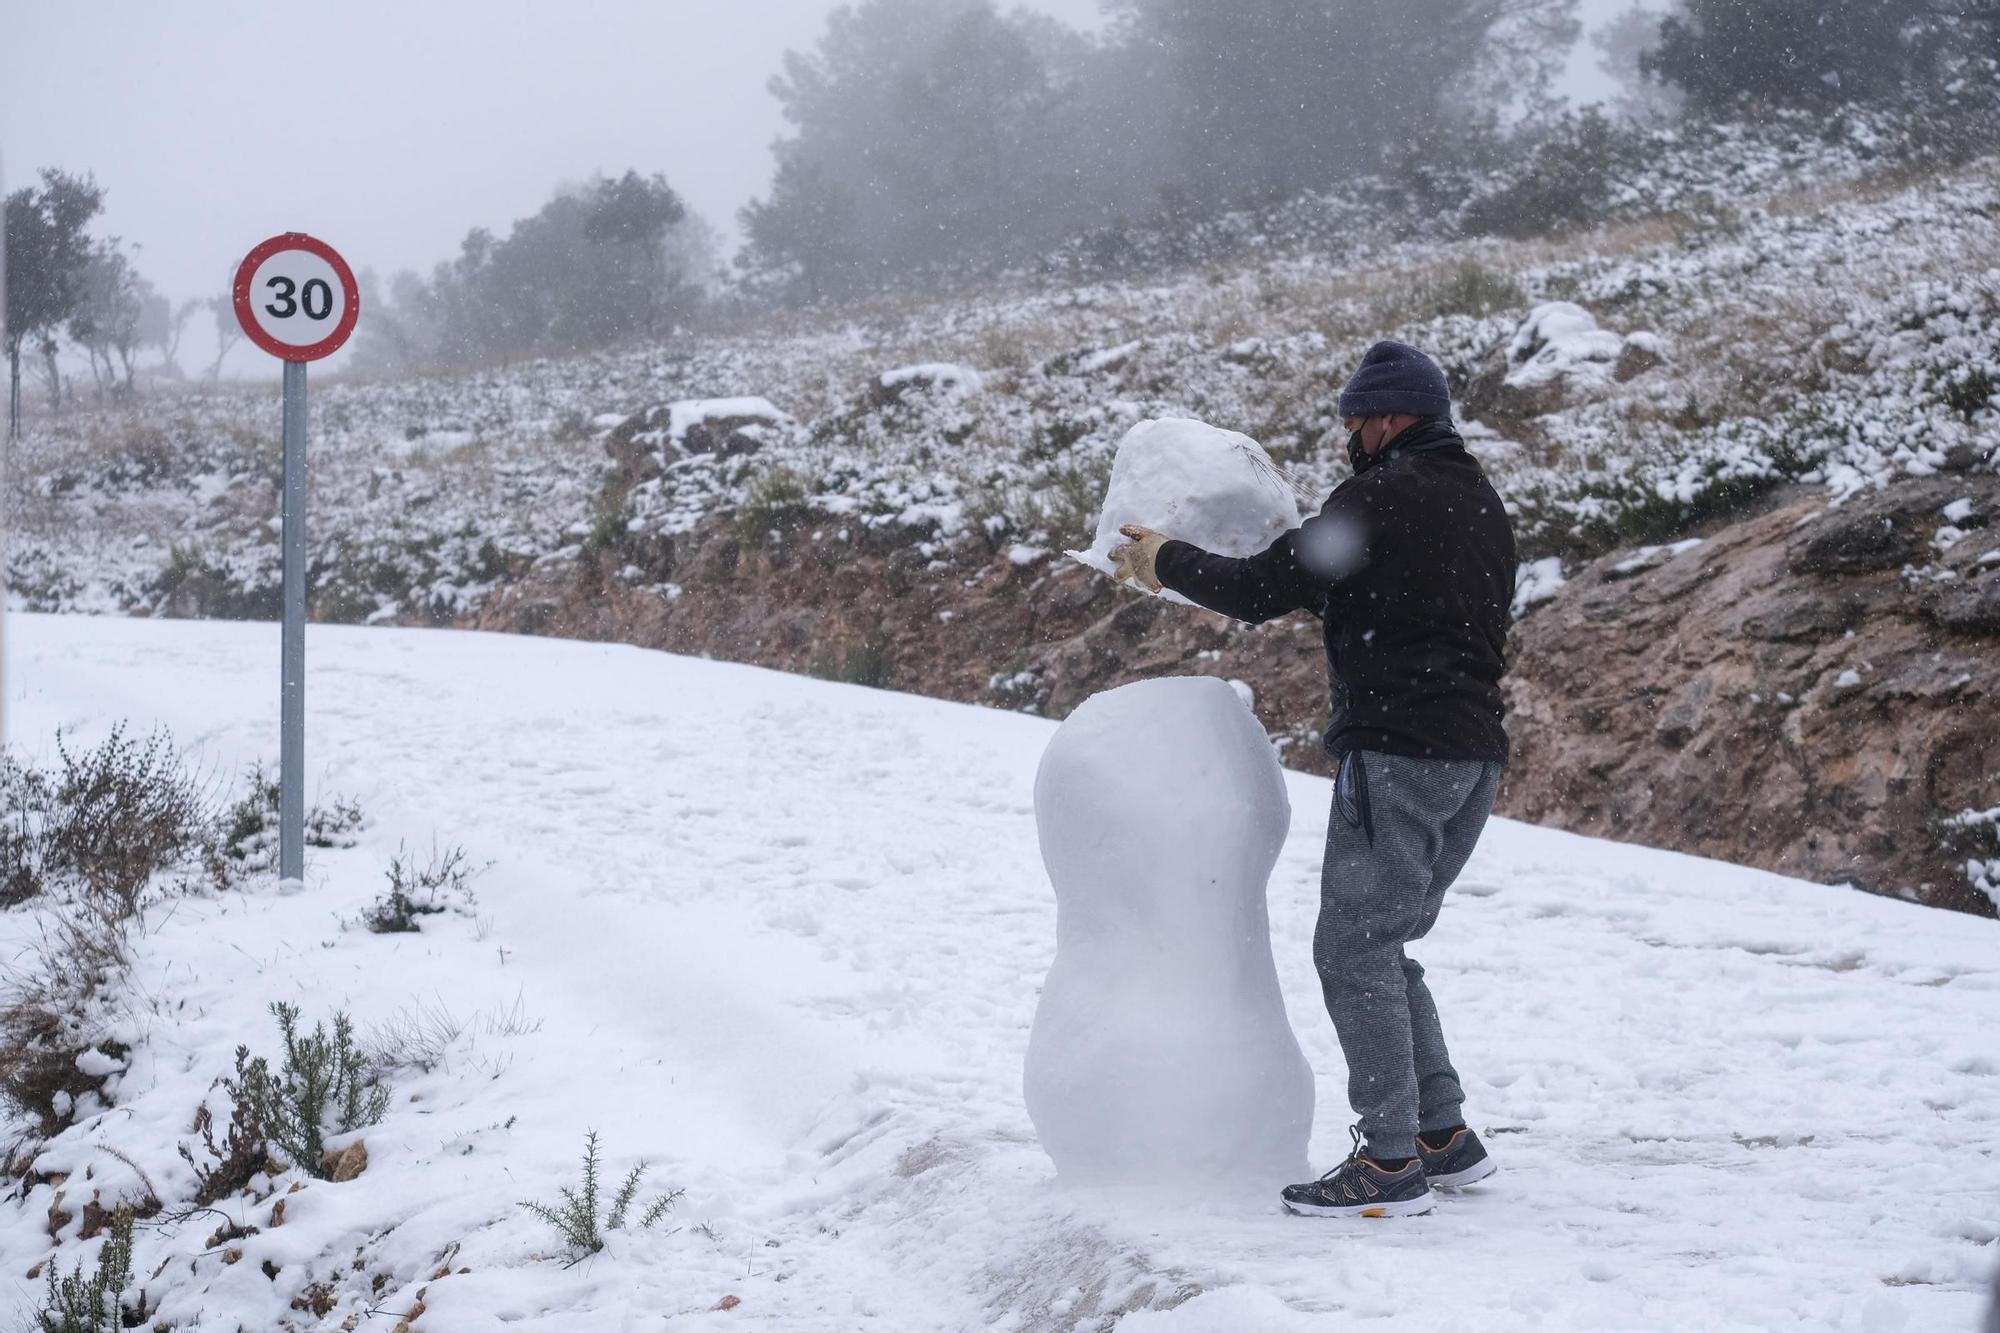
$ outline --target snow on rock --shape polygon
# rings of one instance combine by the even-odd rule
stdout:
[[[716,399],[680,400],[668,404],[667,442],[690,453],[718,453],[745,452],[789,433],[794,427],[793,419],[762,397],[748,396]]]
[[[87,1077],[101,1079],[122,1071],[125,1067],[124,1062],[93,1047],[81,1053],[75,1061],[76,1068]]]
[[[1518,568],[1511,612],[1514,619],[1520,619],[1532,607],[1555,597],[1566,582],[1560,556],[1550,556],[1522,564]]]
[[[798,429],[796,421],[762,396],[673,400],[620,418],[608,433],[607,444],[615,455],[636,450],[652,457],[651,471],[657,472],[669,447],[687,455],[731,455],[751,453],[795,439]]]
[[[1296,490],[1261,446],[1248,436],[1182,417],[1143,421],[1128,429],[1118,447],[1092,547],[1068,554],[1103,573],[1111,573],[1110,550],[1127,540],[1119,533],[1123,524],[1137,523],[1220,554],[1243,557],[1258,553],[1280,534],[1301,524]]]
[[[899,367],[879,374],[877,383],[888,397],[898,397],[910,388],[933,389],[952,396],[968,396],[983,392],[984,382],[978,372],[968,367],[952,363],[935,362]]]
[[[1062,724],[1043,755],[1035,785],[1035,815],[1044,863],[1058,902],[1056,956],[1041,993],[1026,1058],[1025,1104],[1061,1178],[1072,1183],[1224,1182],[1252,1186],[1303,1177],[1314,1106],[1314,1081],[1287,1018],[1271,950],[1265,886],[1284,843],[1291,816],[1282,773],[1265,733],[1228,683],[1208,676],[1140,681],[1090,697]],[[1160,792],[1203,793],[1204,799],[1164,802],[1146,798]]]
[[[1536,306],[1517,329],[1506,350],[1510,369],[1505,382],[1511,389],[1539,388],[1562,378],[1601,382],[1609,379],[1627,342],[1619,335],[1599,328],[1595,317],[1581,306],[1569,301],[1553,301]]]
[[[1702,545],[1703,538],[1689,538],[1674,543],[1640,546],[1630,557],[1612,564],[1607,571],[1607,577],[1624,577],[1650,570]]]

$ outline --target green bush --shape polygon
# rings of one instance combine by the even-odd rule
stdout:
[[[768,541],[770,533],[784,534],[810,522],[815,514],[810,504],[811,493],[804,477],[791,469],[778,468],[763,473],[752,486],[736,514],[736,535],[743,548],[753,548]]]
[[[298,1035],[299,1008],[281,1001],[270,1006],[282,1029],[286,1054],[275,1076],[261,1056],[242,1066],[242,1093],[270,1142],[288,1161],[320,1178],[327,1178],[325,1138],[376,1123],[386,1111],[388,1094],[371,1059],[355,1044],[352,1023],[345,1011],[336,1011],[332,1036],[318,1023],[308,1037]]]
[[[86,1276],[81,1261],[69,1274],[62,1274],[54,1260],[49,1261],[47,1295],[33,1327],[41,1333],[121,1333],[145,1320],[144,1297],[135,1317],[127,1314],[121,1299],[132,1278],[132,1238],[134,1211],[128,1204],[116,1207],[94,1271]]]
[[[1462,228],[1470,235],[1543,236],[1594,223],[1606,216],[1617,183],[1640,166],[1645,136],[1613,122],[1594,107],[1558,119],[1527,152],[1522,162],[1500,178],[1504,183],[1469,200],[1462,215]]]

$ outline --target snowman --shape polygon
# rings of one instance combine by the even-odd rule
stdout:
[[[1264,1186],[1303,1177],[1314,1105],[1314,1081],[1287,1018],[1271,953],[1265,888],[1289,828],[1290,810],[1279,764],[1265,733],[1229,683],[1200,676],[1133,683],[1090,698],[1059,728],[1042,758],[1034,791],[1042,856],[1058,901],[1057,950],[1036,1011],[1026,1060],[1024,1097],[1041,1140],[1065,1183],[1208,1183]]]

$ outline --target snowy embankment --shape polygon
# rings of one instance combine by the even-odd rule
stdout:
[[[269,886],[166,902],[147,913],[120,1020],[135,1049],[111,1105],[47,1146],[36,1172],[86,1170],[108,1201],[144,1174],[169,1202],[192,1193],[176,1144],[238,1043],[275,1048],[269,1001],[297,1001],[309,1023],[344,1005],[363,1026],[448,1008],[466,1027],[435,1070],[398,1075],[360,1177],[217,1206],[257,1232],[211,1250],[212,1215],[139,1234],[134,1265],[175,1330],[335,1326],[365,1308],[383,1330],[422,1298],[417,1330],[715,1328],[792,1330],[1095,1329],[1125,1308],[1124,1330],[1308,1330],[1394,1317],[1397,1329],[1969,1329],[1976,1320],[2000,1225],[2000,925],[1690,858],[1494,823],[1420,956],[1444,1008],[1478,1125],[1504,1168],[1492,1185],[1409,1221],[1342,1225],[1282,1215],[1271,1192],[1195,1203],[1059,1189],[1021,1103],[1022,1055],[1054,939],[1054,900],[1038,860],[1031,785],[1050,722],[621,647],[440,632],[316,627],[311,638],[309,786],[356,797],[371,820],[356,848],[316,853],[302,895]],[[10,621],[5,679],[10,740],[45,756],[57,729],[93,742],[117,719],[166,727],[223,775],[276,755],[276,626],[27,616]],[[1269,892],[1280,984],[1319,1086],[1314,1161],[1329,1166],[1347,1147],[1343,1068],[1308,960],[1327,783],[1288,774],[1295,821]],[[517,1205],[573,1183],[586,1129],[597,1129],[614,1173],[645,1157],[652,1190],[686,1187],[670,1230],[620,1232],[592,1259],[564,1269],[555,1234]],[[356,925],[396,847],[436,838],[488,863],[470,912],[426,918],[421,934],[373,935]],[[0,1236],[0,1298],[32,1306],[53,1190],[41,1182],[12,1204]],[[290,1306],[310,1283],[329,1283],[338,1303],[321,1320]],[[0,915],[11,957],[34,935],[32,911]],[[64,1269],[100,1243],[65,1241]]]

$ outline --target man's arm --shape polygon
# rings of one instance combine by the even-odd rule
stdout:
[[[1298,609],[1311,608],[1318,614],[1323,608],[1325,587],[1301,568],[1294,549],[1299,529],[1281,535],[1259,555],[1241,558],[1216,555],[1184,541],[1169,540],[1158,549],[1153,568],[1159,582],[1200,606],[1255,625]]]

